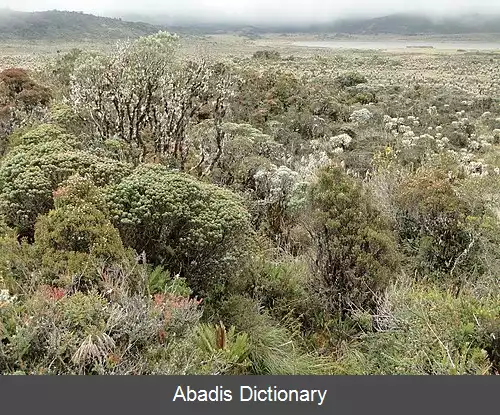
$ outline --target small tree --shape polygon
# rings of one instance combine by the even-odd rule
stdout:
[[[46,87],[34,81],[26,70],[18,68],[11,68],[0,72],[0,155],[3,155],[7,147],[7,137],[17,128],[29,125],[43,118],[47,110],[47,106],[52,97],[51,91]]]
[[[161,32],[155,35],[144,37],[132,42],[120,43],[109,56],[83,54],[77,61],[72,75],[70,100],[73,108],[89,120],[102,140],[117,138],[140,150],[140,161],[150,154],[172,159],[179,168],[183,169],[192,147],[188,135],[190,125],[198,121],[204,111],[209,113],[203,117],[213,119],[216,145],[216,152],[209,170],[219,158],[222,151],[224,135],[221,125],[226,113],[226,102],[231,90],[232,82],[230,74],[225,65],[212,65],[202,59],[183,61],[176,56],[177,36]],[[204,152],[202,160],[206,160]]]
[[[482,234],[495,234],[499,222],[484,204],[471,204],[460,194],[458,185],[442,170],[422,168],[402,182],[396,194],[396,202],[398,210],[398,223],[399,235],[406,252],[417,260],[415,266],[420,276],[450,276],[453,283],[459,283],[457,276],[462,273],[461,279],[472,274],[479,275],[483,273],[484,264],[480,259],[486,241]]]
[[[320,172],[316,183],[311,186],[308,197],[309,208],[306,213],[308,217],[305,221],[316,246],[315,268],[322,279],[331,310],[344,315],[357,308],[372,308],[376,305],[375,301],[377,293],[384,289],[397,267],[396,243],[392,233],[384,219],[374,207],[361,185],[337,168],[327,168]]]
[[[0,83],[3,83],[7,87],[8,97],[13,103],[17,102],[28,108],[32,108],[38,105],[47,105],[52,97],[49,89],[37,83],[31,78],[26,70],[19,68],[11,68],[0,72]]]
[[[349,72],[341,75],[336,78],[336,81],[340,88],[352,87],[367,82],[367,80],[365,76],[359,73],[355,72]]]

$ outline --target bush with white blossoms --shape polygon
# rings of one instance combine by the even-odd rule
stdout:
[[[438,115],[438,111],[436,107],[437,106],[432,106],[427,109],[428,114],[432,117],[434,117]]]
[[[160,32],[154,35],[119,43],[110,55],[84,54],[77,59],[74,72],[71,77],[70,103],[75,112],[82,115],[93,127],[99,139],[105,140],[116,137],[128,145],[137,146],[141,152],[138,160],[143,160],[149,152],[172,158],[182,170],[193,146],[189,141],[189,129],[200,117],[211,120],[215,145],[210,165],[211,169],[221,156],[225,134],[222,127],[228,101],[233,92],[234,80],[227,66],[223,62],[213,64],[199,57],[189,60],[178,57],[178,36],[165,32]],[[199,158],[206,160],[206,154],[202,153]]]
[[[372,119],[374,114],[367,109],[366,108],[362,108],[351,113],[350,118],[351,121],[358,124],[362,124],[366,123]]]
[[[339,135],[332,137],[329,139],[329,143],[334,147],[332,148],[341,147],[347,149],[351,143],[353,138],[349,135],[345,133]]]
[[[8,289],[1,289],[0,292],[0,308],[7,305],[11,304],[18,298],[15,296],[11,296]]]
[[[254,176],[257,185],[257,189],[261,194],[265,195],[265,203],[275,203],[288,198],[292,194],[296,187],[299,174],[296,172],[285,166],[278,166],[273,165],[269,170],[259,170]]]

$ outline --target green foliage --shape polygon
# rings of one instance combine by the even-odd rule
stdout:
[[[78,135],[82,134],[85,130],[85,124],[81,118],[74,112],[72,108],[65,104],[58,103],[51,106],[49,115],[51,123],[52,123],[73,135]]]
[[[77,60],[83,52],[81,49],[74,48],[70,50],[70,51],[59,56],[53,64],[51,69],[52,75],[59,84],[69,88],[70,83],[71,75],[75,67],[75,64]]]
[[[359,73],[355,72],[349,72],[341,75],[337,77],[336,81],[341,88],[352,87],[364,83],[368,82],[367,81],[366,77]]]
[[[329,168],[322,171],[319,175],[318,181],[311,186],[308,198],[309,207],[307,211],[309,227],[316,245],[316,259],[315,266],[325,288],[332,312],[347,313],[354,309],[367,307],[373,309],[375,298],[387,285],[397,268],[398,258],[395,239],[385,220],[372,203],[360,184],[347,176],[339,168]]]
[[[396,202],[399,209],[398,219],[399,233],[405,247],[410,255],[414,255],[417,261],[416,266],[421,275],[428,275],[434,273],[442,273],[451,275],[455,272],[466,273],[474,270],[480,274],[482,265],[479,260],[480,250],[479,237],[481,233],[480,229],[488,218],[484,205],[473,208],[461,195],[451,179],[443,172],[439,170],[421,170],[402,182],[396,196]]]
[[[197,334],[198,347],[210,358],[210,363],[217,371],[213,374],[224,375],[237,375],[245,373],[250,364],[249,359],[250,348],[248,335],[245,333],[235,333],[235,328],[231,327],[228,331],[222,323],[215,327],[203,324],[198,327]]]
[[[300,80],[292,73],[283,69],[267,68],[263,72],[253,69],[246,71],[241,74],[243,81],[238,93],[233,100],[232,105],[235,118],[242,122],[249,122],[254,126],[261,128],[273,116],[281,115],[297,102],[300,89]]]
[[[74,149],[67,143],[59,141],[48,141],[33,145],[19,145],[2,160],[0,166],[0,209],[5,216],[8,225],[17,228],[20,234],[29,236],[38,215],[48,212],[53,206],[53,193],[65,179],[76,173],[90,177],[99,186],[115,182],[130,173],[129,165],[105,158],[98,157],[84,151]]]
[[[71,176],[60,184],[57,190],[53,193],[54,199],[54,207],[59,208],[70,206],[77,206],[83,204],[97,208],[101,211],[105,212],[105,202],[102,190],[95,185],[91,178],[84,176],[82,176],[77,173]]]
[[[113,222],[119,230],[125,245],[132,247],[139,253],[144,251],[149,261],[154,264],[161,264],[171,272],[186,278],[191,288],[198,294],[205,295],[219,285],[223,287],[227,279],[241,268],[249,251],[251,232],[247,213],[237,197],[225,190],[199,182],[186,175],[173,172],[159,165],[148,165],[139,167],[131,176],[124,179],[118,184],[107,188],[107,200]]]
[[[96,257],[111,261],[119,259],[125,252],[118,232],[98,209],[91,205],[85,204],[74,205],[68,205],[51,210],[48,214],[39,217],[35,227],[35,243],[45,253],[56,251],[78,252],[90,254]]]
[[[170,273],[164,270],[161,266],[157,266],[149,273],[148,278],[148,293],[153,294],[164,293],[166,289],[167,285],[170,280]]]
[[[162,294],[169,293],[176,296],[187,297],[192,296],[192,290],[187,284],[185,279],[178,276],[171,277],[169,271],[160,266],[155,266],[148,274],[148,290],[149,294]]]
[[[12,68],[0,73],[0,373],[11,374],[427,374],[491,374],[500,373],[500,229],[500,130],[497,59],[493,54],[433,55],[431,63],[425,54],[380,55],[374,52],[308,53],[283,59],[272,49],[255,52],[254,56],[207,60],[183,51],[177,36],[162,32],[102,49],[62,52],[43,73]],[[68,20],[74,20],[76,33],[90,21],[110,25],[117,35],[131,26],[78,14],[44,13],[52,23],[45,36],[64,35]],[[41,29],[38,13],[27,37]],[[408,74],[425,70],[425,84]],[[4,26],[20,17],[11,12]],[[465,70],[480,76],[464,77]]]
[[[245,291],[265,309],[269,311],[270,315],[278,321],[293,321],[304,332],[311,332],[317,328],[317,318],[327,311],[327,303],[315,290],[315,279],[306,261],[296,258],[283,258],[279,257],[275,259],[263,257],[259,262],[255,260],[252,266],[252,276],[248,279]]]
[[[52,141],[59,141],[72,146],[78,146],[77,140],[74,136],[69,134],[62,128],[53,124],[41,124],[24,132],[23,129],[22,131],[14,133],[10,141],[10,146],[13,147],[17,145],[24,145],[28,146],[41,144]]]
[[[113,303],[93,292],[87,294],[77,293],[72,295],[54,287],[43,287],[24,302],[14,302],[0,309],[0,369],[4,374],[22,370],[25,374],[154,374],[158,373],[185,374],[201,371],[201,352],[197,349],[194,331],[199,318],[194,306],[188,302],[159,304],[137,296],[125,296]],[[181,322],[185,330],[174,333],[170,330]]]
[[[258,304],[245,296],[233,296],[225,302],[219,310],[221,318],[228,324],[234,325],[237,330],[248,334],[250,346],[249,357],[252,364],[251,369],[251,374],[260,375],[267,375],[271,374],[280,375],[328,374],[332,367],[325,361],[313,353],[309,353],[300,346],[300,337],[284,326],[275,322],[266,312],[260,312]]]
[[[494,338],[491,334],[494,325],[498,331],[498,300],[478,299],[465,292],[457,297],[435,286],[426,286],[403,279],[395,286],[391,286],[381,306],[382,315],[378,317],[376,324],[377,331],[368,331],[364,340],[351,345],[342,364],[350,374],[407,374],[422,375],[426,374],[443,375],[472,374],[488,374],[492,368],[486,349],[492,350]]]

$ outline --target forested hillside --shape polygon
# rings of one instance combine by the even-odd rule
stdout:
[[[145,23],[124,22],[120,19],[116,19],[75,12],[52,11],[27,13],[0,9],[0,40],[50,40],[67,41],[106,40],[134,38],[150,34],[156,33],[160,27]]]
[[[163,32],[118,44],[108,55],[78,50],[59,57],[39,72],[13,67],[0,73],[0,374],[498,374],[500,366],[500,58],[497,54],[409,55],[343,52],[308,57],[284,56],[267,49],[248,57],[211,59],[181,54],[178,36]]]

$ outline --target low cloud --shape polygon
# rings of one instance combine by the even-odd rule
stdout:
[[[500,5],[498,0],[421,0],[410,5],[407,0],[349,0],[244,0],[143,0],[139,2],[127,0],[24,0],[0,0],[0,7],[7,7],[15,10],[30,11],[50,10],[52,9],[81,11],[106,15],[125,15],[131,13],[146,15],[164,15],[174,19],[214,22],[257,23],[312,23],[328,21],[337,17],[356,16],[375,16],[399,12],[422,13],[438,16],[477,12],[478,13],[500,13]]]

